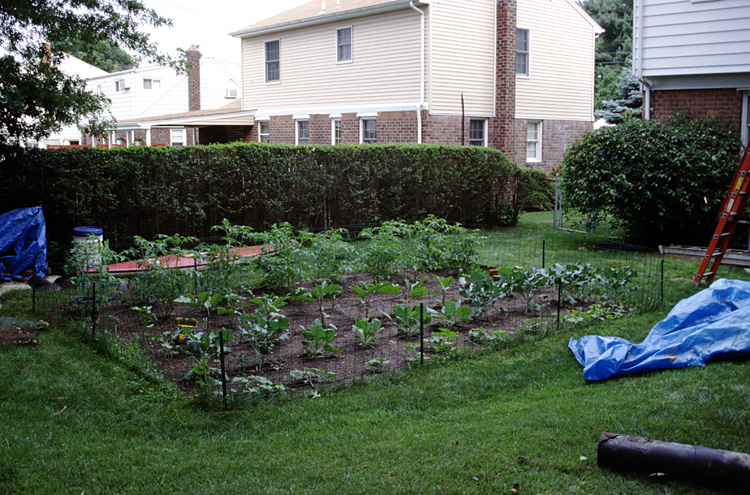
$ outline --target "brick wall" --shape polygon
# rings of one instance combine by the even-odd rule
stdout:
[[[553,120],[542,120],[542,162],[526,162],[526,149],[527,119],[515,119],[515,132],[518,137],[519,147],[523,153],[520,159],[513,160],[517,165],[544,170],[548,173],[555,172],[559,166],[568,147],[585,133],[592,131],[593,127],[591,122]]]
[[[703,90],[657,90],[652,92],[651,105],[651,117],[657,119],[666,119],[675,113],[680,113],[700,118],[716,117],[732,125],[736,131],[740,131],[742,104],[742,93],[734,89],[705,89]]]
[[[189,63],[192,64],[188,74],[188,110],[193,111],[200,110],[200,61],[201,55],[196,46],[192,45],[186,52],[186,58]]]

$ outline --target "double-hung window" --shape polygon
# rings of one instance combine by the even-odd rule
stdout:
[[[542,158],[542,126],[540,121],[528,121],[527,126],[526,153],[526,162],[541,162]]]
[[[337,62],[347,62],[352,60],[352,27],[342,28],[337,30]]]
[[[530,50],[529,30],[525,29],[517,28],[516,47],[516,75],[529,76],[529,56]]]
[[[280,82],[280,40],[274,40],[265,42],[265,82]]]
[[[363,118],[360,122],[360,143],[377,143],[377,122],[375,118]]]
[[[486,146],[486,120],[482,119],[470,119],[470,129],[469,144],[476,146]]]
[[[143,78],[143,89],[145,90],[160,89],[160,81],[161,80],[157,79]]]
[[[183,146],[185,142],[184,129],[171,129],[170,136],[170,142],[171,146]]]
[[[332,145],[336,145],[341,143],[341,118],[333,118],[332,121],[332,142],[331,140]]]
[[[270,121],[258,121],[259,137],[259,142],[264,143],[270,143]]]
[[[295,144],[300,145],[309,145],[309,120],[296,120],[296,137]]]

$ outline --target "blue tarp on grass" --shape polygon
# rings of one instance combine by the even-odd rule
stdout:
[[[41,206],[40,207],[21,208],[0,214],[0,281],[7,281],[13,279],[21,279],[24,271],[29,270],[42,277],[46,275],[47,266],[47,252],[46,225]]]
[[[584,379],[589,380],[600,380],[616,376],[659,369],[692,366],[703,366],[706,361],[715,356],[750,353],[750,281],[720,279],[704,290],[678,303],[662,321],[656,324],[643,342],[639,344],[633,344],[621,338],[592,335],[570,340],[568,345],[578,361],[584,366]]]

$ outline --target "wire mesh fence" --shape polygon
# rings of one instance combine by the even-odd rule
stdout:
[[[92,334],[101,333],[134,343],[149,357],[156,371],[192,390],[202,383],[218,390],[223,376],[230,397],[271,393],[281,388],[311,390],[323,384],[346,382],[371,374],[387,372],[447,356],[463,348],[476,348],[522,335],[553,332],[587,321],[615,317],[659,306],[662,298],[663,262],[659,253],[605,241],[601,237],[556,231],[514,229],[502,231],[470,233],[473,266],[460,262],[467,237],[455,236],[403,238],[389,247],[373,241],[347,242],[351,250],[330,243],[316,252],[306,249],[281,251],[225,262],[188,263],[183,270],[147,269],[125,278],[83,276],[74,287],[53,292],[33,291],[35,312],[61,312],[88,324]],[[450,252],[453,263],[414,263],[415,252],[427,257]],[[371,258],[385,257],[390,248],[395,252],[389,272],[384,277]]]

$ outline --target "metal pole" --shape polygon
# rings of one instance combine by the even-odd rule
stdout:
[[[227,398],[226,379],[225,364],[224,341],[224,329],[222,328],[219,332],[220,355],[221,367],[221,375],[222,389],[224,410],[227,411]]]
[[[546,240],[543,240],[542,243],[542,267],[544,270],[545,266],[546,248]]]
[[[92,284],[92,313],[91,311],[92,319],[92,335],[95,336],[96,334],[96,283]]]
[[[562,280],[558,280],[558,297],[557,318],[557,328],[559,331],[560,325],[561,314],[562,300]]]
[[[194,257],[194,291],[197,295],[198,290],[197,285],[198,281],[197,266],[198,262],[197,261],[197,257]]]
[[[420,303],[420,364],[424,364],[424,303]]]
[[[554,196],[555,200],[554,204],[553,223],[553,229],[558,229],[558,223],[559,201],[559,195],[558,182],[559,174],[556,174],[555,181],[555,189]]]

